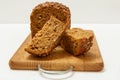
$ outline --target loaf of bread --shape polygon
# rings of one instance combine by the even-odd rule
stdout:
[[[35,55],[41,56],[45,56],[49,54],[50,54],[51,51],[57,46],[60,41],[61,38],[63,34],[66,30],[67,28],[64,23],[52,16],[51,15],[50,20],[47,21],[41,30],[38,31],[32,39],[31,44],[30,42],[30,46],[29,44],[25,49],[28,53]]]
[[[66,24],[67,28],[70,28],[71,19],[70,18],[70,12],[69,8],[62,4],[57,2],[46,2],[41,4],[40,4],[35,7],[32,12],[30,17],[31,27],[31,31],[32,37],[40,30],[41,30],[43,26],[50,18],[50,16],[54,16],[55,17],[61,21]]]
[[[61,40],[61,44],[62,48],[65,48],[63,49],[70,53],[77,56],[78,55],[83,54],[89,50],[92,45],[93,38],[94,36],[92,32],[87,30],[83,30],[79,28],[74,28],[70,30],[68,30],[66,31]]]

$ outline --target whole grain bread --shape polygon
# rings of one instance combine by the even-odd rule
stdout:
[[[31,54],[41,56],[45,56],[49,54],[50,54],[51,51],[58,45],[63,34],[66,30],[67,28],[65,24],[59,20],[52,16],[51,15],[50,20],[47,21],[44,25],[42,29],[38,31],[32,39],[31,43],[25,48],[26,51]]]
[[[84,30],[79,28],[74,28],[70,30],[67,30],[63,36],[63,38],[61,40],[61,45],[64,49],[65,50],[70,53],[77,56],[78,55],[83,54],[89,50],[93,43],[92,44],[93,38],[94,36],[92,32],[88,30]]]
[[[30,17],[31,25],[31,31],[32,37],[40,30],[41,30],[43,26],[46,22],[47,21],[50,19],[50,16],[54,16],[55,17],[61,21],[66,24],[67,28],[70,28],[71,19],[70,18],[70,14],[71,16],[69,8],[62,4],[57,2],[46,2],[41,4],[40,4],[35,7],[32,12]]]

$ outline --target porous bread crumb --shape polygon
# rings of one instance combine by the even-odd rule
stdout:
[[[24,49],[31,54],[37,55],[39,56],[43,56],[47,55],[57,46],[60,41],[61,37],[66,30],[67,28],[64,23],[52,16],[51,16],[50,20],[47,21],[43,27],[42,30],[38,31],[33,38],[31,43],[30,44],[30,45],[26,46],[28,47]]]
[[[94,35],[93,34],[91,31],[85,30],[78,28],[72,28],[74,29],[67,30],[63,36],[61,41],[61,45],[64,49],[65,50],[70,53],[74,55],[78,55],[83,54],[89,50],[93,43],[92,43]]]

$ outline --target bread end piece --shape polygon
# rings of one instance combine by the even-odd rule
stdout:
[[[82,54],[83,54],[89,50],[90,50],[90,46],[91,47],[93,43],[92,44],[93,38],[94,36],[92,32],[88,30],[84,30],[79,28],[74,28],[70,30],[68,30],[66,31],[62,38],[61,43],[62,48],[65,48],[63,49],[70,53],[76,56]]]

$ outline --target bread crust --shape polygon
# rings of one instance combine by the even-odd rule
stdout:
[[[30,20],[31,30],[32,37],[40,30],[41,30],[43,26],[50,18],[50,16],[54,16],[55,17],[66,24],[67,28],[70,28],[71,21],[70,16],[71,15],[70,12],[69,8],[62,4],[57,2],[47,2],[40,4],[35,7],[32,11],[32,12],[30,16]]]

